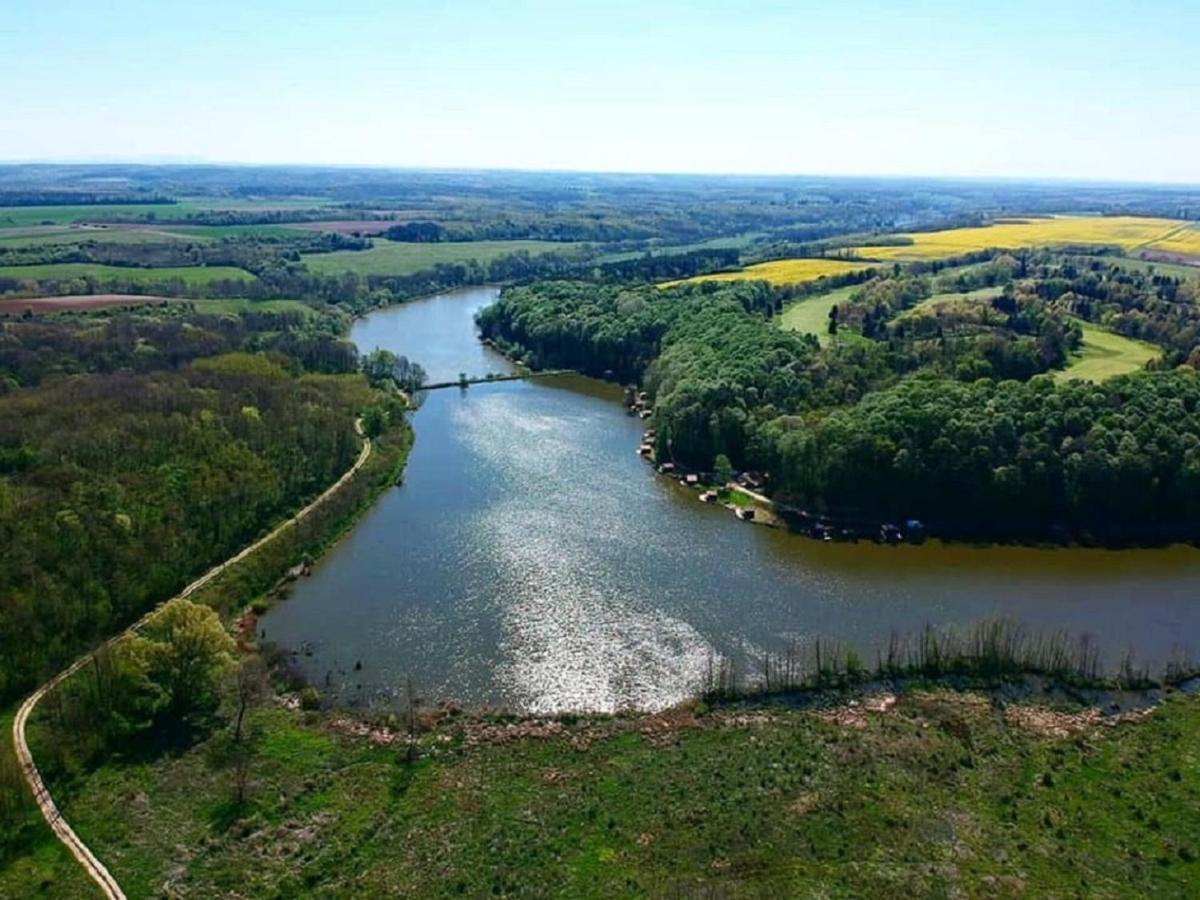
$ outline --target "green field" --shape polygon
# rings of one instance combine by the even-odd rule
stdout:
[[[1154,345],[1109,332],[1089,323],[1080,321],[1083,332],[1083,344],[1068,366],[1055,376],[1060,380],[1084,380],[1098,382],[1142,369],[1146,363],[1162,355],[1162,350]]]
[[[32,281],[61,280],[91,276],[101,280],[129,279],[147,285],[159,284],[176,279],[181,279],[187,284],[204,284],[227,279],[254,280],[254,276],[242,269],[228,266],[212,266],[145,268],[123,267],[82,263],[55,263],[51,264],[20,266],[0,266],[0,278],[13,278]]]
[[[103,228],[55,227],[51,229],[32,231],[24,229],[0,230],[0,248],[7,249],[53,245],[65,245],[89,242],[108,244],[126,244],[159,243],[190,240],[188,236],[163,229],[134,229],[117,226]]]
[[[1082,257],[1083,260],[1098,262],[1104,265],[1114,265],[1127,271],[1148,272],[1180,279],[1200,279],[1200,267],[1190,266],[1113,256],[1100,256],[1098,257]]]
[[[187,210],[182,204],[170,205],[96,205],[8,207],[0,208],[0,229],[48,224],[63,225],[84,221],[104,221],[115,216],[145,216],[152,213],[156,216],[185,215]]]
[[[501,256],[525,250],[533,254],[550,252],[571,253],[585,244],[526,240],[428,243],[402,243],[378,239],[371,249],[363,251],[341,251],[325,254],[307,254],[302,258],[310,270],[319,274],[334,275],[349,271],[361,275],[406,275],[429,269],[438,264],[464,263],[473,259],[484,263]]]
[[[1044,707],[995,705],[984,696],[939,692],[902,695],[889,713],[843,710],[844,719],[780,707],[680,711],[646,719],[603,719],[519,726],[452,717],[423,739],[423,759],[406,764],[401,742],[387,747],[348,733],[346,715],[333,713],[306,725],[300,714],[272,708],[253,715],[259,738],[251,801],[240,810],[230,804],[229,774],[211,767],[207,741],[163,753],[144,746],[106,764],[60,796],[65,816],[132,897],[155,896],[823,896],[836,897],[1195,896],[1200,886],[1200,701],[1178,695],[1143,721],[1110,728],[1073,724],[1064,713]],[[46,842],[0,874],[0,896],[76,896],[77,883],[61,851]]]
[[[828,326],[830,310],[833,306],[847,302],[854,293],[861,289],[862,285],[851,285],[826,293],[804,297],[787,305],[778,319],[779,326],[787,330],[815,334],[823,346],[829,342]]]

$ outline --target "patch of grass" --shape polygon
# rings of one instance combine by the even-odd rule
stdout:
[[[26,266],[0,266],[0,277],[32,281],[63,280],[78,278],[93,277],[103,282],[117,280],[131,281],[146,285],[156,285],[178,279],[189,285],[205,284],[220,280],[237,280],[252,281],[255,277],[243,269],[229,266],[207,266],[151,268],[123,267],[85,263],[54,263]]]
[[[810,295],[799,299],[787,305],[777,320],[780,327],[789,330],[816,335],[823,347],[832,339],[828,332],[829,314],[833,306],[847,302],[856,291],[861,290],[862,285],[851,285],[827,293]]]
[[[569,253],[580,248],[582,244],[527,240],[425,243],[394,242],[376,238],[373,248],[362,251],[340,251],[323,254],[305,254],[302,259],[310,270],[317,273],[333,275],[350,272],[362,275],[406,275],[430,269],[439,264],[465,263],[474,260],[484,263],[501,256],[521,251],[537,254],[550,252]]]
[[[111,763],[86,778],[65,804],[68,818],[133,897],[161,893],[165,884],[194,895],[292,896],[675,895],[1074,895],[1185,896],[1200,885],[1200,765],[1193,750],[1200,737],[1200,701],[1176,695],[1143,722],[1054,736],[1006,723],[1003,710],[974,695],[937,692],[902,695],[892,713],[865,716],[857,728],[785,706],[720,710],[640,734],[638,726],[577,742],[572,737],[600,727],[582,721],[557,738],[517,740],[452,751],[436,732],[426,736],[424,761],[412,768],[398,761],[396,749],[329,733],[329,722],[307,725],[283,710],[260,711],[253,718],[269,746],[320,746],[308,765],[285,753],[264,753],[255,761],[251,802],[234,816],[228,808],[229,775],[206,766],[204,745],[145,766]],[[10,878],[0,890],[26,887]]]
[[[1154,345],[1109,332],[1089,323],[1080,321],[1083,332],[1083,342],[1080,351],[1074,355],[1069,365],[1055,376],[1060,380],[1083,380],[1097,382],[1145,368],[1146,363],[1162,355],[1162,350]]]
[[[684,283],[693,283],[707,281],[730,281],[765,280],[774,285],[787,285],[811,282],[826,276],[855,271],[867,267],[864,263],[827,258],[798,258],[775,260],[756,264],[735,272],[726,272],[661,283],[659,287],[665,288]]]

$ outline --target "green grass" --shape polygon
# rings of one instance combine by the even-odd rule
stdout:
[[[21,821],[21,827],[7,832],[8,844],[0,844],[0,897],[14,897],[79,898],[100,896],[84,873],[52,833],[29,796]],[[12,725],[15,712],[14,708],[0,713],[0,753],[12,759],[15,755],[12,743]]]
[[[829,314],[832,307],[848,301],[851,295],[861,289],[861,285],[851,285],[822,294],[806,296],[787,305],[778,319],[779,326],[787,330],[815,334],[823,347],[831,340],[828,332]]]
[[[78,222],[103,222],[114,217],[155,215],[165,217],[185,214],[190,208],[183,204],[167,205],[140,204],[132,205],[29,206],[25,207],[0,207],[0,229],[48,224],[63,225]],[[190,211],[196,211],[196,207],[191,207]]]
[[[371,249],[363,251],[341,251],[324,254],[307,254],[302,258],[309,269],[315,273],[335,275],[350,271],[362,275],[406,275],[431,268],[440,263],[450,264],[461,263],[474,259],[484,263],[498,257],[523,250],[533,254],[549,252],[569,253],[579,248],[580,244],[528,240],[428,243],[404,243],[377,239]]]
[[[54,231],[29,232],[22,229],[12,229],[13,234],[0,229],[0,247],[5,249],[91,242],[107,244],[126,244],[163,243],[173,241],[187,241],[189,236],[158,229],[136,229],[113,226],[102,228],[77,228],[56,226]]]
[[[80,782],[63,802],[68,818],[133,898],[161,894],[166,883],[192,896],[726,896],[1194,896],[1200,885],[1200,700],[1175,696],[1145,721],[1054,738],[1006,724],[1003,713],[983,698],[936,692],[903,696],[892,714],[870,715],[859,729],[784,707],[746,708],[751,725],[719,710],[694,719],[684,714],[643,736],[639,721],[580,722],[562,736],[458,748],[460,725],[447,724],[425,739],[426,758],[410,768],[396,748],[380,747],[276,708],[253,717],[263,734],[250,805],[239,812],[229,804],[229,776],[208,766],[205,743],[153,758],[112,761]],[[28,896],[30,887],[13,867],[0,871],[0,895]]]
[[[1060,380],[1069,380],[1073,379],[1099,382],[1144,368],[1146,363],[1162,355],[1162,350],[1154,345],[1109,332],[1089,323],[1080,321],[1083,332],[1083,342],[1080,351],[1073,356],[1069,365],[1055,376]]]
[[[211,266],[148,268],[122,267],[82,263],[57,263],[25,266],[0,266],[0,277],[36,281],[73,279],[91,276],[101,280],[130,279],[145,285],[161,284],[174,279],[182,279],[185,284],[204,284],[219,280],[229,279],[254,280],[254,276],[240,268],[225,266]]]

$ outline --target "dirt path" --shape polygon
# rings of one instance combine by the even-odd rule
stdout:
[[[30,695],[19,708],[13,723],[13,744],[25,779],[49,827],[109,900],[125,900],[125,895],[112,875],[81,840],[62,816],[39,773],[26,740],[26,723],[40,700],[51,690],[87,663],[96,651],[90,651]],[[363,437],[363,447],[353,466],[319,496],[293,516],[231,558],[211,569],[182,590],[177,597],[187,597],[207,584],[231,566],[244,559],[306,516],[345,485],[367,461],[372,449],[371,440],[363,435],[361,420],[355,422],[356,431]],[[110,646],[122,638],[137,631],[161,608],[161,603],[129,627],[104,643],[102,647]]]

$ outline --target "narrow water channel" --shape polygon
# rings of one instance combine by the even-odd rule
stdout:
[[[868,655],[891,633],[1003,615],[1039,629],[1062,628],[1095,636],[1112,664],[1126,648],[1157,664],[1200,640],[1200,551],[1188,547],[1127,551],[926,545],[827,544],[735,520],[727,511],[698,503],[695,493],[656,476],[636,454],[642,423],[626,415],[616,387],[581,378],[492,384],[429,393],[414,420],[416,439],[402,486],[389,490],[355,528],[261,623],[270,640],[298,651],[296,659],[311,680],[343,704],[370,704],[398,699],[410,675],[424,702],[447,700],[539,712],[578,709],[660,708],[692,693],[715,653],[745,659],[798,638],[818,636],[854,642]],[[364,353],[381,346],[420,362],[434,381],[511,370],[503,358],[478,343],[473,313],[496,298],[496,289],[476,287],[379,311],[356,323],[351,336]]]

